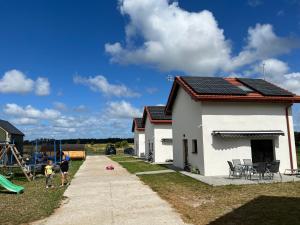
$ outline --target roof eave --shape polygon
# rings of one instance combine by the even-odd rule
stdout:
[[[238,102],[257,102],[284,103],[300,103],[300,96],[288,97],[280,97],[276,96],[272,97],[266,96],[262,97],[246,96],[210,96],[198,95],[196,99],[198,101],[219,101]]]
[[[196,101],[197,101],[197,95],[195,91],[184,82],[180,76],[176,76],[170,93],[166,107],[165,111],[168,115],[172,114],[172,107],[176,97],[179,86],[183,88],[191,97],[193,99]]]
[[[151,120],[150,122],[154,124],[172,124],[172,120]]]

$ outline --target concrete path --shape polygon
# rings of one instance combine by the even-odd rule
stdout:
[[[90,225],[94,224],[101,225],[180,225],[184,225],[179,215],[172,209],[168,203],[163,200],[147,186],[142,183],[136,176],[130,174],[118,164],[103,156],[88,156],[83,164],[73,179],[71,184],[66,191],[65,195],[68,199],[53,215],[44,220],[35,222],[34,224],[47,225]],[[115,168],[114,172],[105,170],[105,166],[113,164]]]

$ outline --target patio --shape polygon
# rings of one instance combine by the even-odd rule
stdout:
[[[260,180],[258,176],[253,177],[251,180],[242,178],[229,178],[228,175],[220,176],[205,176],[184,171],[180,171],[180,173],[193,178],[209,185],[215,186],[234,185],[256,184],[267,183],[289,182],[295,182],[300,181],[300,177],[285,175],[282,174],[282,181],[278,174],[275,175],[273,179],[261,179]]]

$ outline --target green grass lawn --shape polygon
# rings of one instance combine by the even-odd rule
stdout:
[[[19,195],[15,194],[8,193],[1,189],[0,194],[0,224],[26,224],[33,221],[41,219],[48,216],[59,206],[63,196],[66,187],[60,188],[60,174],[56,174],[53,184],[58,186],[52,189],[45,189],[45,178],[41,177],[32,182],[28,182],[22,177],[18,177],[11,181],[18,185],[25,187],[24,193]],[[72,161],[70,167],[69,173],[71,178],[73,177],[81,165],[83,161]]]
[[[129,156],[124,154],[120,154],[118,155],[113,155],[109,156],[109,158],[117,162],[124,161],[135,161],[139,160],[139,159],[132,157],[134,156]]]
[[[123,166],[125,168],[131,173],[144,172],[151,171],[166,170],[167,168],[162,165],[150,164],[142,161],[138,161],[136,162],[119,162],[119,164]]]
[[[288,183],[266,184],[235,186],[234,185],[218,187],[213,187],[200,182],[196,180],[178,173],[167,173],[169,174],[146,175],[139,176],[141,180],[155,191],[164,199],[168,201],[182,216],[185,221],[192,224],[199,225],[209,224],[214,225],[218,224],[223,225],[238,225],[236,224],[251,225],[257,224],[264,225],[270,225],[274,224],[287,225],[293,224],[294,225],[300,224],[300,183]]]
[[[105,150],[106,144],[86,144],[85,146],[86,154],[89,155],[103,155],[105,154]]]

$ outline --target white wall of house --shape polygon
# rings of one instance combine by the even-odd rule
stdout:
[[[290,168],[290,162],[288,138],[285,110],[286,104],[256,103],[244,103],[207,102],[202,102],[202,122],[203,134],[205,175],[209,176],[218,175],[223,175],[228,174],[228,166],[227,161],[231,161],[233,159],[252,159],[251,146],[251,140],[256,138],[225,138],[212,136],[212,131],[217,130],[282,130],[285,134],[284,136],[264,138],[262,137],[259,139],[273,139],[274,147],[274,155],[276,160],[280,160],[280,171],[284,172],[285,169]],[[294,167],[297,167],[296,162],[296,151],[294,143],[294,135],[291,111],[289,113],[291,140],[293,147],[293,161]]]
[[[181,88],[179,88],[173,107],[172,113],[173,143],[174,165],[183,169],[184,165],[183,138],[188,140],[188,161],[191,166],[199,169],[201,174],[208,176],[221,175],[228,175],[228,166],[227,161],[234,159],[252,159],[251,144],[251,138],[225,138],[212,136],[212,131],[217,130],[282,130],[285,135],[276,137],[262,138],[260,139],[272,139],[274,144],[274,155],[276,160],[280,160],[280,171],[284,172],[285,169],[290,168],[290,161],[288,139],[285,111],[286,104],[259,103],[223,102],[196,102]],[[294,143],[294,135],[292,114],[290,109],[289,115],[293,160],[294,168],[297,167],[296,154],[296,149]],[[192,140],[197,138],[198,150],[197,154],[192,153]]]
[[[166,160],[173,160],[173,147],[172,143],[168,144],[162,142],[162,139],[172,139],[172,125],[170,124],[156,124],[158,125],[154,125],[155,146],[154,153],[154,162],[160,163],[161,162],[166,162]]]
[[[149,155],[149,152],[153,145],[153,148],[155,148],[154,135],[154,127],[152,123],[150,121],[148,117],[146,118],[145,127],[145,155],[147,159]]]
[[[166,160],[173,159],[173,146],[170,144],[163,144],[161,140],[161,139],[168,138],[172,139],[172,128],[171,124],[152,124],[150,121],[148,117],[146,118],[145,127],[145,153],[146,157],[148,157],[150,149],[152,150],[153,154],[153,162],[158,163],[165,162]]]
[[[202,116],[201,118],[202,110],[202,106],[201,102],[195,102],[181,87],[178,91],[176,99],[173,106],[172,115],[173,122],[172,126],[173,138],[173,145],[174,165],[180,168],[184,168],[184,161],[183,140],[186,139],[188,140],[188,162],[194,167],[200,170],[201,174],[204,174],[204,159],[203,150],[202,123]],[[197,140],[198,150],[198,154],[192,153],[192,142],[193,138]]]
[[[146,132],[142,131],[135,130],[134,135],[134,140],[135,154],[139,157],[145,156],[145,133]]]

